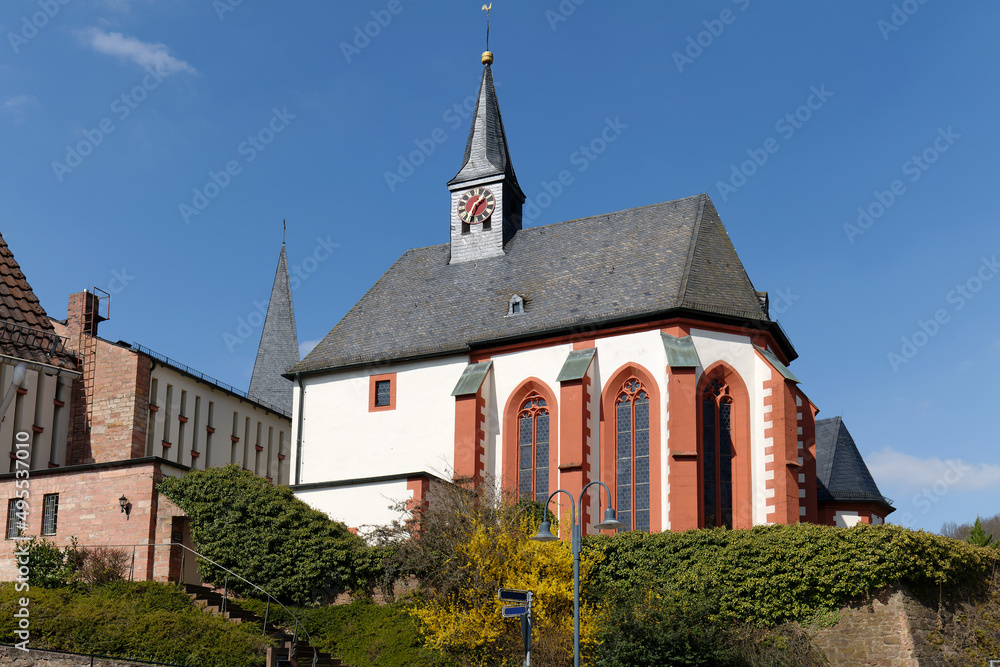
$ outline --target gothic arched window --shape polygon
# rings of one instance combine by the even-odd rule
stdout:
[[[522,404],[518,412],[519,452],[519,497],[530,498],[542,502],[547,500],[549,492],[549,411],[545,400],[537,392],[532,392]]]
[[[617,500],[618,518],[625,524],[626,528],[648,532],[650,525],[650,467],[649,463],[650,435],[650,402],[648,393],[637,378],[633,377],[625,381],[615,401],[616,425],[616,440]]]
[[[704,511],[704,527],[722,526],[733,528],[733,465],[732,415],[733,401],[730,395],[730,388],[722,379],[716,378],[709,382],[702,397],[702,500]]]

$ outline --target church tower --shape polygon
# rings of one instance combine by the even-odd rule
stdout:
[[[252,398],[263,401],[291,413],[293,389],[292,382],[281,375],[300,361],[287,264],[285,245],[283,241],[254,368],[248,393]]]
[[[497,100],[491,69],[493,54],[487,50],[482,56],[484,69],[478,97],[461,169],[447,185],[451,193],[450,235],[451,255],[450,264],[502,256],[507,243],[521,227],[524,196],[515,176]]]

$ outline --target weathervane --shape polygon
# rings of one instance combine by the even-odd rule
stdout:
[[[492,3],[482,5],[482,10],[487,12],[486,46],[486,50],[482,55],[482,63],[488,65],[493,62],[493,55],[489,50],[488,39],[489,41],[489,19],[490,11],[492,7]]]
[[[285,244],[286,224],[286,222],[284,218],[283,220],[283,236],[282,241],[283,245]]]
[[[487,20],[486,43],[486,50],[489,51],[488,39],[489,41],[489,17],[490,11],[492,7],[492,3],[488,4],[482,4],[482,10],[487,12]]]

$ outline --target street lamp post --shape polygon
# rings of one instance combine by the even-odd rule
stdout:
[[[624,524],[617,519],[612,505],[612,499],[609,488],[602,481],[593,481],[584,486],[577,503],[569,491],[558,489],[551,494],[546,502],[543,514],[543,519],[538,534],[530,539],[541,541],[551,541],[559,539],[551,533],[550,524],[547,515],[549,502],[559,493],[566,493],[571,499],[572,548],[574,567],[574,667],[580,667],[580,580],[579,571],[581,547],[581,529],[583,500],[587,490],[593,485],[597,484],[604,488],[608,495],[609,501],[603,520],[593,527],[600,529],[614,529],[621,528]],[[577,514],[577,507],[580,507],[580,515]]]

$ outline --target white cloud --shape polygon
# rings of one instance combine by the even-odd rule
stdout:
[[[92,27],[82,32],[82,36],[86,44],[98,52],[131,60],[141,67],[149,67],[155,70],[159,75],[167,75],[182,72],[196,73],[195,69],[186,62],[178,59],[171,55],[167,46],[161,43],[143,42],[133,37],[127,37],[118,32],[105,32],[97,28]]]
[[[311,352],[321,340],[312,340],[308,341],[303,341],[299,343],[299,350],[300,358],[303,358]]]
[[[38,100],[32,95],[23,94],[12,97],[6,99],[3,104],[3,109],[19,109],[27,107],[38,107]]]
[[[888,447],[865,456],[870,472],[880,487],[890,487],[903,489],[917,493],[922,489],[932,487],[943,482],[949,486],[954,485],[957,491],[975,491],[985,489],[994,489],[1000,486],[1000,465],[980,463],[975,465],[958,459],[920,458]]]

